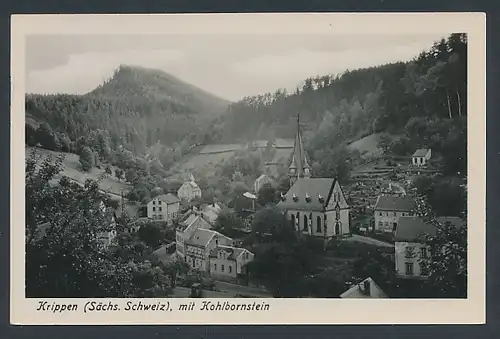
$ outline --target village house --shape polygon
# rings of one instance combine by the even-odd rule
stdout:
[[[212,278],[231,281],[237,281],[239,277],[243,277],[247,275],[246,265],[254,259],[254,254],[246,249],[229,246],[220,245],[211,251],[210,256],[210,274]]]
[[[104,232],[99,232],[97,236],[99,241],[104,247],[108,247],[112,242],[115,238],[117,234],[116,225],[116,221],[114,216],[114,212],[106,207],[103,201],[100,201],[99,207],[105,218],[109,230],[103,231]]]
[[[422,269],[419,263],[422,258],[427,258],[430,254],[429,248],[426,242],[426,235],[434,236],[437,231],[435,226],[422,220],[419,216],[406,216],[400,218],[398,227],[395,236],[395,268],[397,276],[401,278],[420,279],[426,279],[426,273]],[[449,222],[457,227],[461,227],[465,223],[459,217],[438,217],[437,220],[440,223],[444,223]]]
[[[417,149],[413,155],[412,156],[412,165],[417,166],[423,166],[427,165],[431,157],[431,149]]]
[[[284,211],[287,218],[296,231],[306,234],[327,239],[337,236],[346,235],[350,233],[349,217],[350,207],[339,183],[337,180],[328,178],[299,178],[286,194],[281,196],[281,200],[277,206]]]
[[[190,239],[193,234],[198,228],[205,229],[211,229],[212,225],[203,215],[199,214],[194,211],[189,211],[178,223],[176,229],[176,253],[179,258],[185,260],[185,242]]]
[[[185,256],[185,261],[191,268],[199,270],[203,272],[210,272],[209,261],[209,256],[212,250],[221,245],[230,246],[235,245],[232,239],[218,232],[209,229],[197,228],[193,233],[189,239],[184,242]]]
[[[263,174],[257,178],[254,183],[253,187],[254,193],[258,194],[260,190],[263,186],[267,184],[274,185],[274,180],[265,174]]]
[[[375,231],[391,233],[397,230],[400,217],[412,215],[412,212],[415,207],[415,199],[409,196],[390,196],[380,195],[377,199],[374,210]]]
[[[178,190],[177,194],[179,198],[185,201],[191,201],[196,198],[200,198],[202,193],[200,188],[193,179],[190,181],[184,182],[182,186]]]
[[[147,217],[155,221],[164,221],[170,224],[179,212],[180,206],[180,199],[173,195],[174,194],[167,193],[158,196],[152,199],[147,205]]]
[[[358,299],[365,298],[389,298],[386,294],[375,282],[372,278],[367,278],[359,283],[352,286],[346,291],[339,296],[343,299],[354,298]]]
[[[215,224],[219,215],[220,214],[222,210],[220,206],[215,202],[211,203],[213,204],[209,204],[204,207],[201,212],[206,219],[210,221],[210,223]]]

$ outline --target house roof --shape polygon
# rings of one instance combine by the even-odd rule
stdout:
[[[340,295],[340,298],[389,298],[385,293],[375,282],[372,278],[368,278],[357,284],[356,284]],[[362,287],[366,280],[370,285],[370,296],[363,293]],[[374,296],[372,292],[375,290],[379,291],[377,292],[378,296]]]
[[[396,230],[395,239],[397,241],[405,241],[409,242],[416,241],[420,240],[421,241],[425,240],[425,235],[428,234],[434,236],[437,232],[436,226],[426,222],[419,217],[415,216],[407,216],[405,217],[400,217],[399,220],[398,226]],[[439,223],[443,224],[448,222],[458,228],[464,225],[464,221],[457,217],[437,217],[436,219]]]
[[[186,244],[196,246],[202,247],[206,247],[214,236],[219,233],[215,231],[198,228],[199,229],[196,229],[192,236],[186,241]]]
[[[203,216],[192,211],[186,215],[182,217],[178,224],[180,226],[176,229],[183,231],[185,230],[192,225],[196,223],[205,223],[207,229],[212,227],[212,225],[210,221],[203,215]],[[201,226],[200,226],[199,228],[206,228]]]
[[[170,193],[168,193],[166,194],[160,195],[156,197],[157,199],[161,200],[166,203],[168,204],[172,204],[175,203],[180,202],[180,199],[174,195]]]
[[[215,249],[211,251],[210,256],[215,258],[219,255],[217,255],[218,251],[223,250],[228,253],[230,253],[228,257],[226,258],[229,260],[233,260],[235,261],[240,254],[248,250],[241,248],[230,246],[226,246],[220,245],[215,248]]]
[[[377,200],[374,210],[395,211],[408,211],[412,210],[415,206],[415,201],[413,197],[407,196],[390,196],[380,195]]]
[[[285,195],[285,200],[279,202],[278,207],[285,209],[289,209],[313,211],[322,211],[327,204],[331,193],[335,184],[335,179],[327,178],[299,178]],[[306,201],[306,194],[310,197],[310,201]],[[319,198],[321,196],[324,200],[321,202]],[[294,196],[297,198],[294,202]]]
[[[411,156],[414,157],[424,157],[429,150],[430,149],[417,149],[413,155]]]

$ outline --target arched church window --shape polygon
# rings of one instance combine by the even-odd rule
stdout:
[[[291,223],[293,228],[295,229],[296,227],[295,215],[292,214],[291,219]]]
[[[319,232],[317,233],[321,232],[321,217],[319,216],[317,216],[317,228],[316,232]]]
[[[307,230],[308,226],[308,220],[307,215],[304,215],[303,219],[304,221],[303,230]]]

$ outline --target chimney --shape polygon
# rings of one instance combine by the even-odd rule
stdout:
[[[371,295],[370,290],[370,282],[367,278],[363,283],[363,292],[366,296],[370,296]]]

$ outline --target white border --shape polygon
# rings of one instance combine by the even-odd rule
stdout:
[[[485,115],[485,13],[338,13],[276,14],[258,14],[96,15],[11,15],[11,62],[12,92],[11,129],[11,323],[20,324],[212,324],[480,324],[485,322]],[[46,34],[254,34],[384,34],[440,33],[447,34],[452,32],[463,32],[468,34],[469,51],[468,60],[468,110],[469,114],[468,141],[468,191],[469,243],[468,260],[469,266],[468,299],[460,300],[405,300],[279,299],[210,299],[214,301],[243,302],[264,301],[270,303],[270,311],[232,311],[209,312],[196,310],[189,312],[96,312],[92,313],[74,312],[55,313],[49,312],[37,312],[38,300],[25,298],[24,207],[24,126],[25,35]],[[47,299],[51,302],[78,303],[81,310],[89,299]],[[173,306],[191,299],[168,299]],[[113,299],[119,303],[124,306],[125,299]],[[155,299],[141,299],[145,302]],[[100,299],[106,302],[112,299]]]

